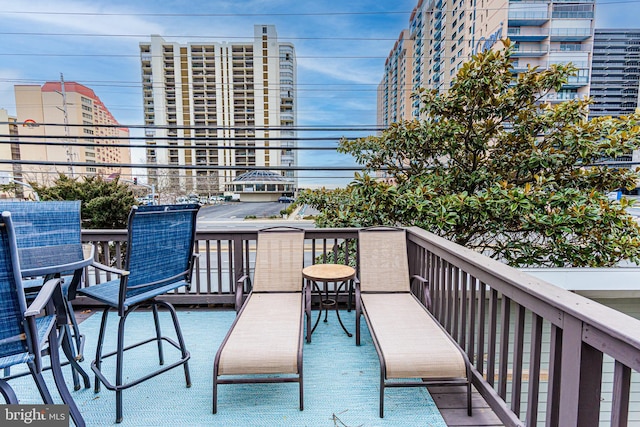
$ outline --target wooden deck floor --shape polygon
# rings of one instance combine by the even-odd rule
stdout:
[[[495,414],[482,397],[475,389],[473,389],[472,400],[473,413],[471,417],[467,416],[466,401],[466,388],[462,386],[460,387],[429,387],[429,391],[446,423],[449,427],[466,426],[487,426],[491,427],[504,425]],[[99,311],[92,308],[76,309],[75,314],[78,322],[82,322],[87,318]]]
[[[458,387],[428,387],[429,391],[448,426],[452,427],[459,426],[504,426],[479,393],[473,387],[472,400],[472,417],[468,416],[466,402],[467,395],[465,386]]]

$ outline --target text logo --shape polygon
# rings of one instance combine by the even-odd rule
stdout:
[[[0,425],[8,427],[22,426],[41,427],[69,427],[69,410],[67,405],[0,405]]]

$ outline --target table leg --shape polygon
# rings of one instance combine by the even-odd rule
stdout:
[[[312,329],[311,333],[313,333],[315,330],[319,322],[322,315],[322,292],[319,287],[317,283],[317,282],[309,280],[312,284],[313,282],[313,290],[317,291],[320,297],[320,303],[318,316]]]
[[[318,292],[320,299],[320,303],[318,316],[312,329],[311,334],[314,332],[321,319],[324,310],[324,322],[328,322],[328,314],[329,308],[333,307],[335,309],[336,315],[341,327],[348,337],[352,337],[353,336],[346,328],[340,316],[338,302],[339,291],[350,281],[344,281],[336,288],[335,299],[330,299],[329,296],[328,283],[323,281],[323,288],[322,290],[315,280],[309,280],[309,282],[313,283],[313,290]]]
[[[336,292],[336,303],[335,307],[336,315],[341,326],[343,330],[347,335],[348,337],[352,337],[353,335],[347,330],[342,321],[340,316],[337,302],[340,289],[348,282],[344,281],[337,287]]]

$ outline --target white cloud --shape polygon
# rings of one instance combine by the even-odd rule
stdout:
[[[361,61],[357,60],[322,58],[297,58],[297,64],[299,69],[318,72],[326,76],[347,82],[370,85],[377,85],[381,77],[382,73],[377,67],[358,67],[355,61]]]
[[[43,25],[47,26],[47,30],[54,28],[67,33],[75,32],[80,33],[108,35],[129,34],[143,34],[162,33],[164,29],[159,25],[134,15],[125,15],[126,11],[122,7],[114,8],[100,6],[98,3],[73,0],[57,0],[53,2],[46,0],[30,0],[29,5],[29,10],[43,13],[21,13],[17,14],[8,12],[18,10],[24,11],[24,7],[19,9],[14,1],[0,0],[0,16],[5,20],[37,24],[37,29],[41,31]],[[72,11],[74,14],[64,14],[65,11]],[[117,13],[117,15],[109,15],[109,13]],[[104,15],[90,15],[94,13]]]

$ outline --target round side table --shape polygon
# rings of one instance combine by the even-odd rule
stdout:
[[[342,287],[355,278],[355,269],[347,265],[335,264],[316,264],[307,267],[302,270],[303,277],[307,280],[309,284],[313,283],[314,288],[318,290],[321,298],[321,304],[318,316],[311,332],[315,331],[324,310],[325,314],[324,322],[327,322],[328,309],[332,308],[335,309],[336,315],[341,326],[345,333],[352,338],[352,334],[345,327],[340,317],[337,301],[337,297],[339,292]],[[335,299],[329,299],[328,283],[335,282],[340,284],[336,289],[336,295]],[[324,283],[322,289],[318,286],[318,282]],[[308,334],[307,341],[310,342],[312,334]]]

